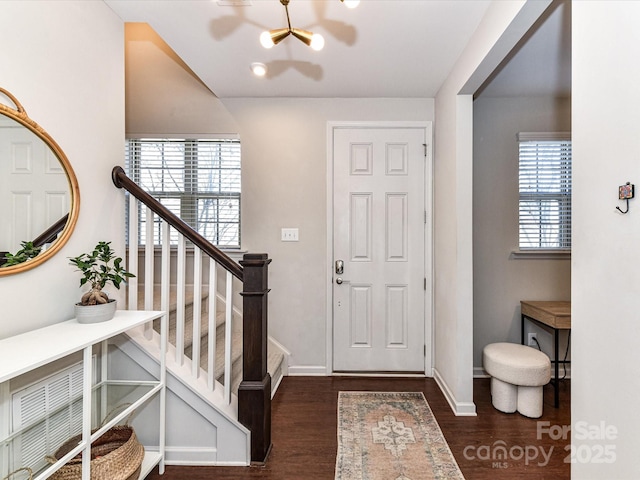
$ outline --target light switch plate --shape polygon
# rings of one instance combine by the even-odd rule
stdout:
[[[286,242],[295,242],[299,241],[299,232],[298,228],[282,228],[281,231],[281,241]]]

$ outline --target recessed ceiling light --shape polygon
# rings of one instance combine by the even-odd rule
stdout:
[[[265,64],[257,62],[253,62],[255,63],[252,63],[250,68],[254,75],[258,76],[259,77],[263,77],[265,76],[267,72],[267,68]]]

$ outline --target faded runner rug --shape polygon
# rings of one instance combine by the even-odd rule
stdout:
[[[465,480],[456,462],[424,396],[421,392],[339,392],[338,403],[338,445],[335,480],[426,480],[431,479],[454,480]]]

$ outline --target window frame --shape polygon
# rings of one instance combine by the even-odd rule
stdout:
[[[571,252],[571,208],[572,186],[572,149],[570,132],[521,132],[517,134],[518,156],[518,248],[512,252],[512,258],[530,258],[561,259],[570,258]],[[521,145],[526,142],[547,143],[557,143],[559,148],[565,148],[568,143],[568,153],[560,157],[559,164],[554,167],[560,171],[561,176],[557,181],[560,186],[557,192],[523,192],[523,164]],[[522,240],[523,219],[522,215],[523,201],[556,201],[558,205],[559,246],[522,246]],[[537,155],[535,161],[539,161]],[[541,238],[540,243],[544,243]]]
[[[199,232],[219,249],[238,252],[241,248],[242,235],[241,228],[242,206],[242,174],[241,143],[238,135],[232,134],[222,134],[218,135],[164,135],[160,137],[152,135],[128,135],[126,139],[125,160],[125,168],[129,177],[143,188],[141,180],[144,166],[140,167],[140,142],[159,143],[178,143],[184,146],[183,183],[185,187],[183,191],[157,190],[144,190],[162,203],[163,199],[176,199],[180,203],[178,216],[197,231],[198,220],[198,202],[204,200],[235,200],[237,204],[237,244],[220,244],[220,229],[215,227],[217,238],[209,239],[203,232]],[[227,191],[209,192],[198,192],[198,146],[199,142],[206,143],[216,142],[222,145],[230,143],[238,145],[238,166],[230,169],[238,171],[240,188],[238,192]],[[146,221],[140,210],[138,216],[138,246],[145,247],[145,236],[142,225]],[[160,244],[159,233],[154,226],[154,248],[158,248]],[[235,223],[235,222],[221,222],[218,210],[214,224]],[[134,149],[135,154],[131,155],[131,145],[135,142],[139,143]],[[222,171],[226,169],[220,163],[220,167],[212,169]],[[177,244],[172,239],[171,248],[176,248]],[[127,229],[129,208],[127,204]],[[155,219],[156,225],[159,220],[156,215]]]

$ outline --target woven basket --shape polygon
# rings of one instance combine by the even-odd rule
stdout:
[[[138,480],[144,455],[144,449],[137,439],[135,432],[130,425],[118,425],[109,429],[91,445],[90,480]],[[79,454],[63,466],[49,477],[54,480],[78,480],[82,478],[82,454]],[[53,457],[48,457],[49,463],[54,463],[78,445],[81,440],[81,435],[77,435],[66,442],[56,451]]]
[[[27,472],[28,474],[28,480],[32,480],[33,476],[33,473],[31,468],[28,467],[24,467],[11,472],[5,477],[1,480],[9,480],[13,478],[14,476],[20,472]]]

